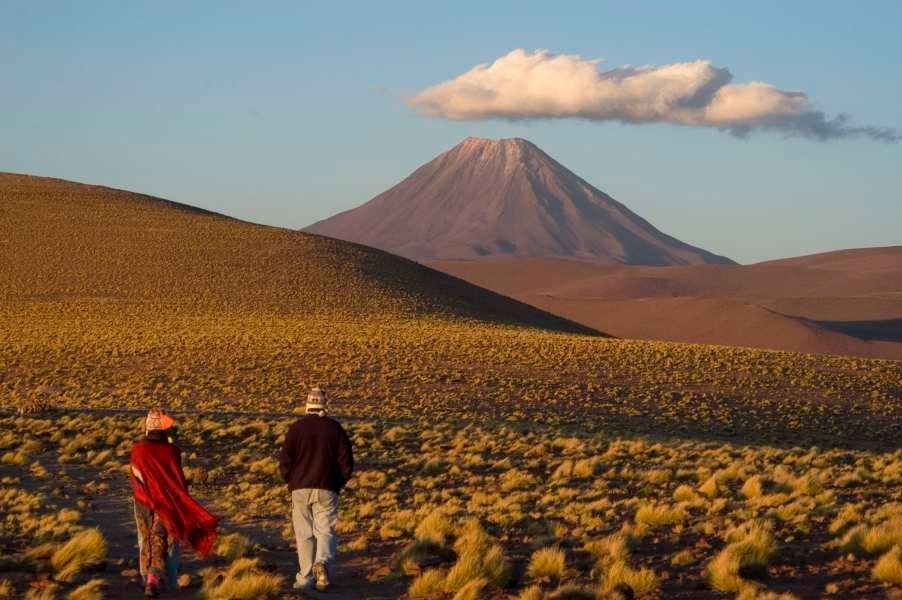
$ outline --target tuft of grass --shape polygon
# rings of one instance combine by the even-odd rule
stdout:
[[[750,523],[734,532],[729,537],[737,540],[730,543],[714,557],[705,569],[705,575],[709,583],[716,589],[721,591],[740,592],[747,584],[742,573],[765,569],[776,553],[776,544],[769,526],[761,523]]]
[[[887,521],[869,529],[865,534],[860,542],[863,549],[868,555],[873,556],[883,553],[895,546],[902,546],[902,518],[895,518]]]
[[[91,580],[72,591],[68,596],[68,600],[103,600],[104,595],[103,591],[106,584],[103,579],[96,578]]]
[[[215,549],[215,553],[229,562],[231,562],[239,558],[248,557],[251,553],[253,545],[250,539],[239,533],[232,533],[218,537]]]
[[[517,597],[517,600],[543,600],[544,596],[544,592],[542,590],[539,586],[534,585],[523,589]]]
[[[657,505],[648,503],[640,506],[637,510],[635,517],[636,523],[652,526],[656,526],[679,523],[684,520],[687,516],[686,510],[680,506],[673,506],[662,504]]]
[[[586,551],[596,558],[597,567],[602,570],[608,566],[616,562],[627,562],[630,556],[628,539],[622,534],[613,534],[600,540],[589,542],[584,547]]]
[[[902,546],[897,545],[880,557],[873,568],[872,575],[876,580],[892,584],[902,584]]]
[[[532,554],[526,571],[528,576],[534,579],[541,579],[545,578],[553,580],[561,580],[564,576],[566,572],[566,556],[564,551],[559,548],[550,547],[537,550]]]
[[[629,586],[635,593],[640,594],[647,593],[657,589],[659,582],[657,577],[651,569],[645,568],[635,569],[631,567],[624,561],[616,561],[607,568],[604,573],[602,583],[602,590],[606,592],[610,592],[623,585]]]
[[[260,569],[258,559],[252,558],[237,558],[222,574],[212,570],[205,573],[203,589],[200,594],[201,600],[249,600],[271,598],[275,597],[279,594],[283,581],[282,577],[265,572]]]
[[[408,597],[412,599],[427,598],[441,594],[444,589],[444,583],[447,575],[445,571],[437,569],[428,569],[419,575],[411,584],[408,589]]]
[[[449,592],[456,592],[461,589],[471,581],[482,578],[482,568],[481,557],[477,554],[466,554],[460,556],[456,563],[452,566],[448,573],[444,583],[444,591]]]
[[[702,484],[699,487],[697,491],[710,499],[717,497],[720,493],[720,487],[716,475],[713,475]]]
[[[453,596],[453,600],[478,600],[481,596],[483,590],[489,583],[487,579],[480,577],[469,582],[458,590],[456,594]]]
[[[346,544],[346,548],[351,551],[366,551],[369,546],[369,539],[366,534],[361,534]]]
[[[428,514],[417,526],[414,532],[415,539],[422,541],[431,541],[437,544],[444,545],[455,530],[444,509],[437,509]]]
[[[506,586],[510,579],[510,567],[501,546],[488,535],[477,519],[469,519],[461,528],[459,538],[455,541],[454,549],[458,556],[457,561],[448,572],[444,585],[444,591],[451,593],[456,593],[473,580],[484,579],[490,584],[499,587]]]
[[[556,589],[547,596],[547,600],[596,600],[599,596],[596,590],[575,584],[566,584]],[[543,596],[539,595],[537,600],[542,600]]]
[[[28,456],[22,451],[17,452],[5,452],[0,459],[0,463],[7,465],[19,466],[23,465],[27,462]]]
[[[25,600],[56,600],[56,594],[59,588],[57,584],[45,582],[39,582],[28,589],[25,595]]]
[[[50,559],[50,564],[55,574],[55,578],[60,581],[69,581],[78,573],[89,567],[97,566],[107,558],[107,543],[98,529],[87,529],[77,534],[53,553]]]
[[[872,527],[863,524],[855,526],[847,530],[839,542],[839,547],[845,552],[850,552],[860,556],[875,556],[885,552],[894,546],[898,545],[902,546],[902,518],[889,520]]]

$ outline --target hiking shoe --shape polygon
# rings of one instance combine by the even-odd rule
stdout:
[[[298,591],[310,590],[313,586],[313,579],[309,577],[302,579],[296,578],[292,586],[293,590]]]
[[[313,566],[313,572],[315,579],[315,586],[318,591],[324,591],[329,587],[330,583],[327,570],[325,564],[321,563],[315,563]]]

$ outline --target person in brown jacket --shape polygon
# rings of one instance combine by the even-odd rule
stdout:
[[[313,586],[322,591],[329,587],[329,566],[336,554],[335,526],[337,519],[339,493],[352,475],[354,464],[351,442],[343,427],[335,420],[327,416],[328,397],[324,391],[317,387],[309,392],[306,402],[306,414],[288,429],[280,455],[280,472],[292,495],[292,521],[296,539],[299,565],[294,588],[300,590]]]

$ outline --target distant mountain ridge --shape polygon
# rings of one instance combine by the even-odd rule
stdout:
[[[557,258],[529,258],[489,261],[428,261],[427,265],[575,321],[619,337],[767,348],[801,352],[902,359],[902,246],[842,250],[737,266],[704,265],[661,267],[602,265]]]
[[[667,235],[617,201],[586,182],[530,142],[519,138],[496,140],[469,138],[416,170],[407,178],[363,205],[311,225],[305,231],[371,246],[417,260],[546,257],[570,258],[602,264],[623,264],[656,266],[710,264],[735,264],[732,260],[698,248]]]

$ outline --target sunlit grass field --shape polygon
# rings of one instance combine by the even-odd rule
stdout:
[[[212,598],[280,596],[289,592],[290,552],[285,490],[276,477],[275,453],[309,386],[325,386],[354,440],[360,468],[341,502],[342,551],[366,582],[343,597],[366,597],[371,584],[383,597],[450,598],[743,597],[882,597],[900,583],[902,531],[902,362],[611,339],[382,252],[318,237],[245,223],[130,193],[35,178],[0,174],[0,410],[0,551],[0,596],[97,598],[126,589],[130,532],[104,518],[127,505],[126,454],[141,431],[139,412],[157,403],[178,412],[189,477],[198,493],[222,515],[227,536],[207,572],[186,582],[190,593]],[[16,407],[50,410],[14,417]]]
[[[410,597],[610,597],[625,584],[636,593],[659,597],[716,597],[722,591],[753,599],[774,591],[799,597],[876,595],[899,578],[898,546],[902,541],[902,453],[722,443],[610,433],[584,434],[577,428],[498,421],[438,420],[429,416],[405,419],[362,418],[345,420],[357,450],[360,469],[342,498],[339,530],[343,554],[376,556],[370,576],[391,581],[399,594],[409,590]],[[91,511],[96,498],[125,493],[124,467],[131,444],[143,426],[141,416],[95,413],[0,418],[3,471],[3,547],[24,568],[53,575],[60,589],[104,575],[90,570],[90,555],[65,575],[52,559],[64,544],[105,517]],[[225,562],[266,553],[256,542],[272,549],[291,540],[284,489],[278,479],[275,455],[291,418],[184,414],[180,420],[187,475],[195,492],[214,499],[227,532],[244,531],[221,539],[219,551]],[[259,567],[250,574],[273,574]]]

